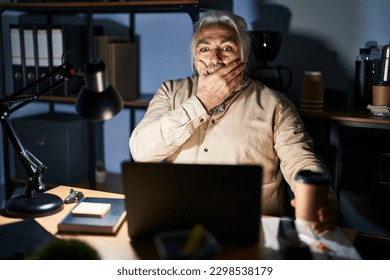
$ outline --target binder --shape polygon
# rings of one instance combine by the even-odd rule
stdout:
[[[13,86],[13,90],[14,92],[19,90],[23,88],[23,76],[22,55],[20,30],[19,25],[17,25],[11,24],[9,30],[10,35],[11,53],[12,68]]]
[[[36,44],[33,26],[26,26],[22,25],[21,30],[23,35],[24,63],[23,62],[24,68],[24,87],[35,81],[37,76],[36,71]],[[36,93],[36,87],[28,90],[26,93],[32,94]]]
[[[49,34],[49,29],[45,26],[37,26],[36,29],[35,36],[36,34],[37,50],[37,78],[40,78],[48,74],[50,70],[49,65],[49,38],[48,32]],[[49,79],[48,79],[37,86],[38,93],[39,92],[49,87],[50,85]]]
[[[129,41],[129,37],[123,36],[109,36],[106,35],[102,36],[98,36],[98,48],[99,58],[105,62],[110,83],[118,90],[124,100],[130,100],[138,98],[138,75],[137,51],[136,44]]]
[[[53,25],[51,28],[51,45],[52,55],[49,64],[51,68],[57,67],[63,63],[68,63],[77,68],[82,69],[85,62],[88,58],[87,39],[87,27],[84,25]],[[84,84],[82,77],[76,76],[52,92],[53,95],[66,96],[76,96]],[[102,26],[95,26],[93,32],[97,35],[102,32]],[[62,78],[61,76],[56,76],[52,82],[54,82]]]
[[[49,61],[49,67],[50,69],[54,69],[62,64],[62,55],[64,51],[63,33],[63,29],[64,28],[56,26],[58,27],[49,27],[50,36],[51,42],[51,57]],[[64,87],[64,85],[62,85],[57,88],[53,90],[52,89],[51,95],[58,96],[64,96],[66,95]],[[51,85],[54,84],[62,79],[64,77],[63,76],[59,74],[52,77],[51,76],[50,83]]]

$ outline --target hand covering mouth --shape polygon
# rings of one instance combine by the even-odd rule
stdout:
[[[224,63],[219,63],[213,64],[215,63],[210,63],[207,68],[207,73],[210,74],[211,74],[216,71],[226,66],[226,64]]]

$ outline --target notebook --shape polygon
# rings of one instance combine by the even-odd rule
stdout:
[[[262,166],[227,165],[170,164],[150,163],[140,163],[124,162],[122,165],[123,185],[127,215],[129,237],[133,240],[153,238],[154,235],[165,231],[190,229],[196,224],[201,224],[216,237],[220,243],[252,243],[259,241]]]

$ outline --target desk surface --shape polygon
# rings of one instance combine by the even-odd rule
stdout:
[[[61,234],[57,233],[57,225],[76,204],[65,204],[63,210],[58,213],[49,216],[36,218],[36,221],[42,225],[46,230],[60,238],[76,238],[86,242],[98,251],[102,259],[111,259],[115,260],[130,259],[158,259],[159,257],[153,243],[144,241],[131,242],[128,233],[128,228],[126,220],[122,225],[115,236],[94,235],[82,234]],[[244,247],[240,246],[228,248],[216,257],[219,259],[257,259],[262,258],[261,253],[261,247],[259,243],[251,246]],[[77,188],[72,188],[83,192],[86,197],[102,197],[123,198],[125,195],[106,192]],[[67,197],[71,188],[64,186],[60,186],[48,191],[48,193],[52,193],[57,195],[63,199]],[[21,219],[11,218],[0,216],[0,225],[21,221]]]
[[[57,225],[76,204],[65,204],[63,210],[51,216],[36,218],[36,221],[42,225],[46,230],[60,238],[76,238],[86,242],[98,251],[102,259],[120,260],[131,259],[160,259],[153,243],[144,241],[142,242],[131,242],[128,233],[127,221],[124,222],[115,236],[94,235],[82,234],[61,234],[57,233]],[[269,243],[274,243],[276,231],[269,227],[264,228],[264,221],[260,232],[261,240],[258,244],[248,245],[225,246],[216,257],[218,259],[278,259],[281,257],[274,248],[267,248],[263,245]],[[83,192],[86,197],[102,197],[123,198],[125,195],[85,189],[73,188]],[[63,199],[68,195],[71,188],[64,186],[60,186],[48,191],[48,193],[52,193],[57,195]],[[3,225],[19,221],[22,219],[11,218],[0,216],[0,225]],[[341,234],[343,238],[349,242],[353,239],[355,232],[350,230],[343,233],[347,233],[348,238]],[[265,220],[274,221],[273,218],[262,218]]]

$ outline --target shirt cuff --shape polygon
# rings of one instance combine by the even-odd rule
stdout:
[[[192,96],[188,99],[181,105],[186,112],[190,119],[193,123],[195,127],[199,125],[210,118],[210,117],[206,110],[198,98],[194,95],[195,96]]]

